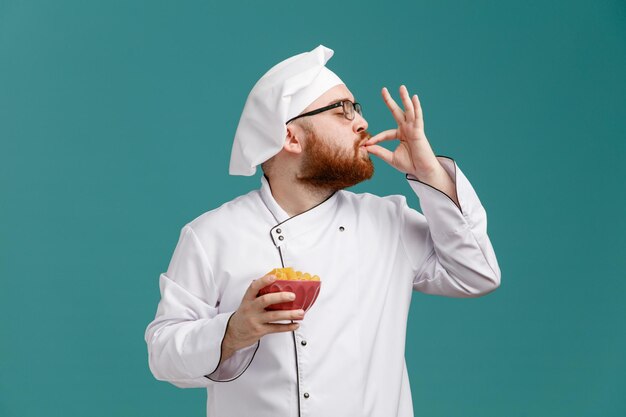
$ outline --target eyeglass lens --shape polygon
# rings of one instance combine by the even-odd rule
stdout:
[[[357,103],[353,103],[350,101],[343,101],[342,104],[345,117],[349,120],[353,120],[355,116],[355,111],[360,114],[362,114],[362,112],[361,105]]]

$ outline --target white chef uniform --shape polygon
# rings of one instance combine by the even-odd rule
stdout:
[[[160,275],[161,300],[155,318],[146,331],[150,368],[155,377],[181,387],[207,387],[207,417],[252,416],[262,417],[357,416],[414,416],[404,353],[407,320],[412,290],[453,297],[477,297],[493,291],[500,284],[500,270],[487,233],[486,214],[472,186],[451,158],[437,157],[455,183],[460,208],[444,193],[407,175],[408,183],[420,199],[423,215],[407,206],[405,196],[379,197],[368,193],[358,194],[343,190],[306,212],[289,218],[276,202],[265,177],[260,188],[201,215],[184,226],[167,272]],[[229,318],[238,307],[251,281],[280,266],[288,266],[319,275],[322,281],[319,297],[306,315],[298,331],[266,335],[257,343],[241,350],[218,367],[222,342]]]

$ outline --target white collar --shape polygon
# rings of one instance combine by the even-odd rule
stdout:
[[[261,175],[261,183],[262,183],[260,191],[262,199],[267,207],[274,217],[277,223],[281,223],[285,221],[290,217],[275,200],[272,194],[270,184],[265,175]]]
[[[304,212],[291,217],[281,208],[272,195],[270,186],[268,181],[263,174],[261,178],[262,185],[260,191],[260,195],[264,203],[274,217],[277,223],[271,230],[271,234],[276,246],[281,246],[287,239],[295,237],[307,232],[314,228],[320,227],[333,218],[337,207],[338,199],[342,192],[339,191],[334,193],[324,201]],[[282,239],[278,238],[282,235]]]

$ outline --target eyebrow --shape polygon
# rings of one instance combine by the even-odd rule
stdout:
[[[344,98],[340,98],[333,101],[327,104],[327,106],[338,103],[344,101],[353,101],[346,97]]]

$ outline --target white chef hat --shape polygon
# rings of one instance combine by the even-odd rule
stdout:
[[[309,52],[298,54],[279,63],[262,76],[252,89],[247,99],[236,131],[231,154],[229,171],[230,175],[253,175],[256,171],[256,166],[271,158],[281,150],[286,137],[286,122],[299,114],[312,102],[332,87],[343,83],[337,75],[325,67],[326,62],[332,57],[335,51],[321,45]]]

